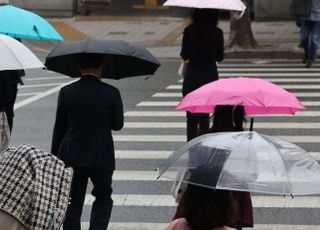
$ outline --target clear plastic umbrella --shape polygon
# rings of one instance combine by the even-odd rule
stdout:
[[[165,177],[181,182],[191,183],[206,187],[226,190],[245,191],[270,194],[295,195],[303,195],[320,194],[320,165],[305,151],[296,145],[278,138],[253,132],[243,131],[245,132],[224,132],[208,134],[198,137],[185,144],[177,150],[162,164],[158,167],[159,177]],[[191,181],[190,178],[191,173],[198,173],[197,181]]]

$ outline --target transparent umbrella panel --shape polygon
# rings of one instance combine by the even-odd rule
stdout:
[[[308,153],[296,145],[275,137],[265,135],[254,132],[221,132],[223,133],[207,134],[196,138],[184,145],[172,154],[163,164],[158,167],[160,177],[165,177],[170,179],[217,189],[243,191],[271,194],[294,195],[320,194],[320,166]],[[198,173],[198,179],[194,180],[189,176],[193,173]]]

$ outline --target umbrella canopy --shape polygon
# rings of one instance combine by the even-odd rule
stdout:
[[[118,79],[126,77],[145,75],[151,75],[155,73],[160,64],[151,53],[144,48],[131,45],[123,41],[108,41],[90,39],[78,42],[63,42],[57,45],[51,53],[47,56],[45,64],[48,69],[73,77],[81,77],[78,62],[78,54],[83,53],[95,53],[104,55],[104,59],[102,73],[102,78],[107,78]]]
[[[304,109],[304,107],[300,102],[293,94],[270,82],[262,79],[240,77],[238,78],[233,78],[223,79],[209,83],[190,93],[182,99],[176,108],[178,110],[188,111],[194,113],[212,113],[214,110],[216,105],[240,105],[244,106],[246,115],[271,114],[294,114],[298,111]]]
[[[20,8],[15,7],[11,5],[0,6],[0,34],[4,34],[15,38],[28,39],[38,40],[53,41],[62,41],[63,39],[59,33],[43,18],[38,15]]]
[[[297,195],[320,194],[320,165],[314,160],[302,149],[296,145],[275,137],[265,135],[254,132],[222,132],[203,135],[192,140],[182,146],[177,150],[162,164],[158,168],[159,176],[211,188],[227,190],[244,191],[273,194],[292,195]],[[194,172],[198,173],[200,168],[202,177],[197,179],[197,181],[192,181],[190,175]]]
[[[201,8],[216,9],[227,10],[240,11],[242,12],[247,8],[241,0],[167,0],[164,4],[164,6],[175,6],[179,7],[196,8]]]
[[[10,37],[4,35],[0,35],[0,71],[5,70],[18,70],[25,69],[40,68],[44,68],[44,65],[42,63],[28,48],[18,41]]]

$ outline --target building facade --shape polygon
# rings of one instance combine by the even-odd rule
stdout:
[[[7,2],[13,5],[27,9],[36,11],[38,13],[44,16],[51,17],[70,17],[75,14],[82,14],[86,15],[90,14],[111,15],[127,14],[138,15],[171,16],[176,17],[189,16],[189,10],[185,9],[163,7],[162,5],[166,0],[0,0],[0,2]],[[252,8],[256,19],[261,20],[290,19],[289,12],[289,7],[291,0],[252,0]]]

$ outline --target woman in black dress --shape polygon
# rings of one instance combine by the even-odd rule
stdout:
[[[224,42],[223,33],[221,29],[217,27],[218,21],[218,11],[211,9],[196,9],[193,14],[191,24],[185,28],[184,32],[181,52],[180,54],[187,66],[183,81],[183,85],[182,92],[183,96],[200,87],[212,81],[218,80],[218,74],[216,62],[218,61],[222,61],[224,56]],[[187,111],[187,137],[188,141],[201,134],[209,129],[209,114],[192,114]]]

